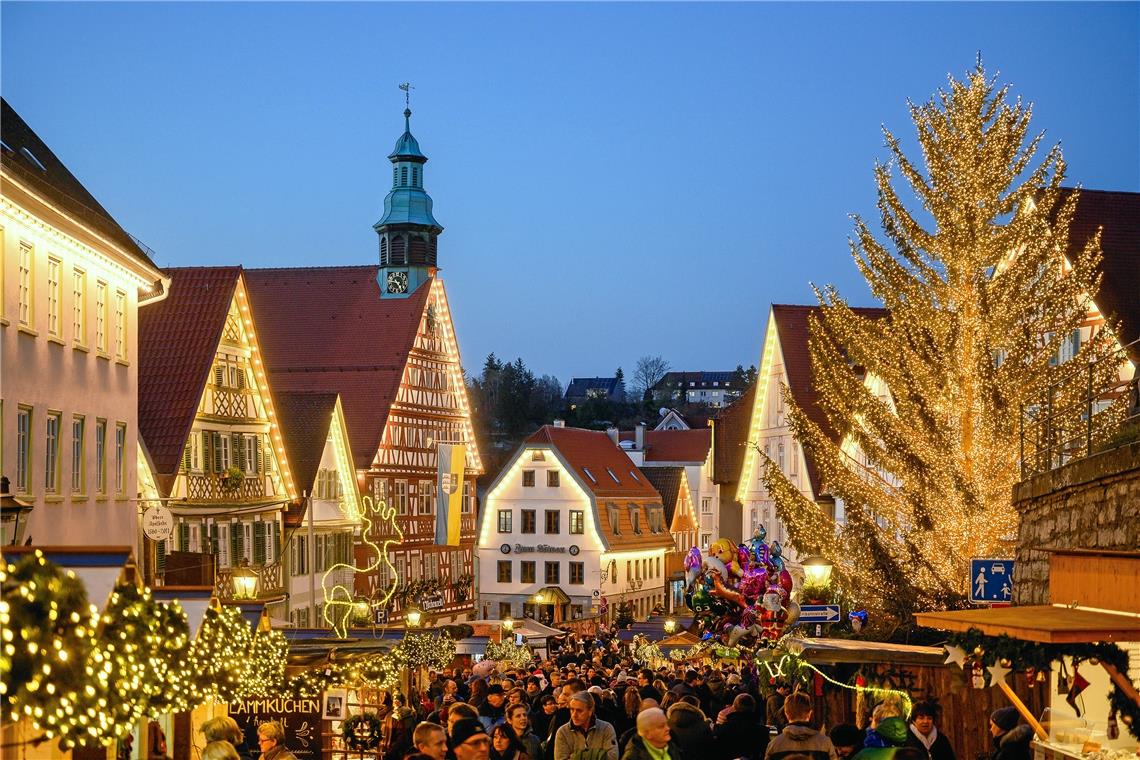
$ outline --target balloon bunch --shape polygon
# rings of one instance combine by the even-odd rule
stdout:
[[[726,538],[719,539],[708,548],[706,557],[694,546],[685,558],[686,582],[685,601],[694,614],[706,640],[714,639],[731,647],[744,643],[768,641],[773,642],[780,638],[785,626],[794,624],[800,616],[800,605],[791,599],[794,579],[785,567],[780,542],[765,543],[766,530],[761,526],[751,539],[738,545]]]

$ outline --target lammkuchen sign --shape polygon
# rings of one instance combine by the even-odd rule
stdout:
[[[321,760],[321,705],[319,698],[265,697],[246,700],[230,706],[230,716],[236,721],[243,732],[244,746],[238,748],[239,754],[245,757],[257,757],[260,753],[256,726],[267,721],[277,721],[282,724],[285,734],[284,745],[300,760]]]

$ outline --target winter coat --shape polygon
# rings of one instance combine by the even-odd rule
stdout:
[[[673,743],[677,744],[687,757],[700,757],[708,752],[713,745],[713,734],[707,719],[699,709],[685,702],[677,702],[666,712]]]
[[[775,726],[779,729],[784,728],[788,722],[783,710],[785,696],[774,691],[765,701],[765,716],[768,724]]]
[[[928,755],[928,760],[957,760],[954,751],[945,735],[940,730],[928,751],[922,740],[916,735],[912,725],[905,746],[916,748],[924,752]]]
[[[634,735],[629,741],[621,757],[621,760],[652,760],[652,757],[645,745],[644,739],[639,735]],[[670,760],[683,760],[683,750],[670,740],[668,747],[668,752]]]
[[[592,725],[585,731],[580,730],[570,722],[558,728],[555,734],[553,759],[558,760],[588,760],[589,756],[600,754],[607,760],[618,760],[617,737],[612,725],[605,721],[594,719]]]
[[[993,739],[994,748],[990,756],[991,760],[1031,760],[1033,754],[1030,747],[1030,743],[1034,735],[1033,729],[1029,725],[1021,724]]]
[[[780,734],[769,742],[765,755],[765,760],[781,760],[791,755],[806,755],[814,760],[839,760],[831,739],[806,723],[795,722],[787,725]]]
[[[756,712],[734,712],[727,713],[724,724],[718,724],[714,730],[716,760],[733,760],[737,758],[746,758],[750,760],[763,760],[770,738],[768,727]]]

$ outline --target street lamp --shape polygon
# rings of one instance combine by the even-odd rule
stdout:
[[[407,628],[419,628],[422,621],[422,611],[416,606],[412,604],[405,612],[405,620]]]
[[[515,624],[513,618],[507,617],[501,621],[502,628],[509,633],[513,631]]]
[[[232,571],[232,577],[233,593],[235,599],[244,600],[252,600],[257,598],[259,577],[258,573],[244,563]]]
[[[829,583],[833,565],[830,561],[819,555],[812,555],[803,560],[802,565],[808,585],[815,586],[826,587]]]
[[[354,622],[359,625],[370,623],[370,617],[371,608],[368,600],[364,599],[357,599],[353,605],[353,612]]]
[[[664,625],[664,629],[665,633],[669,634],[673,634],[676,630],[677,626],[677,622],[674,618],[670,617],[665,620]]]

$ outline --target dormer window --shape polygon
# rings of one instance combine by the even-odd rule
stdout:
[[[611,532],[616,536],[621,536],[619,517],[619,506],[614,502],[606,502],[607,517]]]
[[[642,535],[640,523],[640,508],[636,505],[630,504],[630,515],[634,535]]]
[[[539,450],[533,450],[531,456],[531,461],[538,462],[545,461],[544,451]]]

